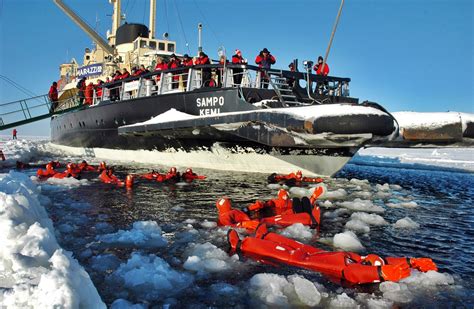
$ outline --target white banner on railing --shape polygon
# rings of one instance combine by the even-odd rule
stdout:
[[[124,91],[128,92],[129,91],[138,90],[139,86],[139,80],[134,80],[136,81],[133,81],[125,83],[124,87]]]

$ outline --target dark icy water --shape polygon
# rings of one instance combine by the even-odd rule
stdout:
[[[208,242],[226,251],[225,231],[212,226],[216,219],[215,200],[224,195],[231,197],[235,206],[243,206],[257,199],[268,199],[275,196],[276,189],[267,187],[266,175],[259,174],[211,171],[202,171],[209,179],[189,184],[166,185],[142,181],[130,190],[100,183],[94,174],[85,177],[89,180],[78,186],[59,186],[42,183],[42,193],[52,200],[47,208],[54,223],[59,243],[65,249],[71,251],[90,275],[104,301],[109,305],[120,297],[131,302],[161,306],[168,303],[177,307],[248,307],[254,304],[249,296],[248,281],[257,273],[272,273],[286,276],[297,274],[320,285],[329,296],[318,305],[327,306],[332,296],[344,292],[364,307],[364,301],[358,301],[372,292],[374,298],[382,298],[382,294],[376,285],[354,288],[342,287],[315,273],[290,267],[263,265],[248,261],[230,270],[198,273],[185,271],[183,265],[190,242],[200,244]],[[340,210],[339,202],[353,202],[357,198],[369,200],[386,210],[380,214],[391,225],[373,226],[368,234],[357,234],[365,249],[362,253],[376,253],[383,256],[429,256],[438,264],[440,272],[451,274],[454,284],[422,288],[413,289],[411,301],[397,304],[403,307],[423,308],[474,307],[474,274],[472,265],[474,253],[474,174],[456,172],[363,166],[349,164],[333,178],[325,181],[329,191],[341,193],[320,201],[324,205],[321,230],[305,242],[330,250],[335,250],[327,240],[342,231],[352,212]],[[162,257],[174,270],[189,274],[194,283],[171,295],[150,295],[138,289],[125,288],[123,283],[114,274],[122,263],[126,263],[134,252],[145,256],[150,255]],[[98,241],[97,236],[120,230],[130,230],[133,222],[155,220],[163,231],[168,243],[165,247],[153,248],[131,245],[120,246],[104,244]],[[128,173],[145,172],[152,167],[138,166],[116,166],[117,174],[123,178]],[[407,216],[420,225],[417,229],[397,229],[391,224]],[[416,207],[390,207],[386,205],[404,203],[415,203]],[[154,286],[142,281],[142,290],[150,291]],[[390,189],[380,186],[389,183]],[[354,178],[367,181],[349,181]],[[151,282],[154,278],[142,278]]]

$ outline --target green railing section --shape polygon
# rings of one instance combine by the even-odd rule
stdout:
[[[52,108],[53,104],[48,97],[48,95],[44,95],[2,104],[0,104],[0,130],[3,130],[48,118],[54,115],[81,108],[82,105],[72,91],[69,93],[63,93],[62,96],[67,98],[56,102],[54,110]]]

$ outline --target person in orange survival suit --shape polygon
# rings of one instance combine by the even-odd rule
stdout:
[[[97,172],[101,172],[107,169],[107,166],[105,162],[103,161],[101,162],[100,162],[99,166],[97,170],[99,171]]]
[[[57,171],[53,168],[55,168],[53,163],[51,162],[46,165],[46,170],[38,169],[37,172],[37,176],[43,178],[47,178],[51,177],[57,173]]]
[[[273,199],[266,202],[256,201],[256,203],[249,205],[246,210],[249,211],[258,212],[263,209],[268,208],[272,209],[276,216],[271,216],[260,219],[263,222],[285,226],[297,223],[303,223],[304,225],[308,225],[314,228],[320,225],[320,209],[316,201],[319,196],[323,193],[323,187],[316,187],[313,193],[309,200],[305,197],[300,200],[296,198],[290,200],[288,192],[283,189],[279,190],[277,199]]]
[[[144,179],[151,180],[155,180],[160,177],[163,179],[164,179],[165,175],[159,173],[154,170],[152,170],[152,172],[144,174],[142,174],[138,175],[139,178]]]
[[[165,174],[164,178],[159,177],[158,176],[157,181],[161,182],[166,181],[179,181],[181,176],[180,177],[180,173],[177,171],[176,167],[171,167],[169,171]]]
[[[79,178],[80,176],[80,171],[75,163],[68,163],[66,167],[66,171],[65,171],[61,173],[56,173],[51,177],[55,178],[64,179],[62,178],[70,177]]]
[[[124,186],[124,182],[114,175],[113,174],[114,171],[112,167],[109,167],[102,171],[102,172],[99,176],[99,178],[102,182],[110,184],[116,184],[120,186]]]
[[[319,177],[303,177],[302,172],[303,171],[299,170],[295,173],[293,172],[287,175],[280,175],[275,173],[271,174],[268,178],[268,182],[271,183],[275,183],[283,181],[288,184],[290,185],[294,185],[298,183],[305,182],[318,183],[323,182],[323,179]]]
[[[218,211],[218,215],[217,226],[229,226],[241,228],[245,228],[252,231],[256,229],[259,224],[258,220],[251,220],[248,215],[241,211],[237,209],[232,209],[230,198],[224,197],[219,199],[216,203],[216,207]]]
[[[328,252],[296,241],[275,233],[268,232],[265,225],[261,225],[257,229],[254,237],[246,237],[241,241],[237,232],[231,228],[228,233],[228,239],[231,249],[231,253],[240,253],[261,261],[278,262],[307,269],[318,272],[330,277],[354,284],[375,283],[385,281],[398,281],[410,275],[410,268],[425,272],[431,270],[437,270],[436,264],[429,258],[401,258],[389,257],[383,258],[373,254],[362,256],[352,252]]]
[[[190,182],[196,179],[202,180],[207,178],[205,177],[207,176],[197,175],[197,174],[193,172],[191,168],[187,168],[186,170],[181,176],[184,181]]]
[[[96,171],[99,169],[96,167],[88,164],[87,161],[83,160],[78,166],[78,169],[81,171]]]

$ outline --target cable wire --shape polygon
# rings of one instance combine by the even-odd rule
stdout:
[[[3,75],[0,75],[0,79],[1,78],[12,85],[13,86],[17,89],[24,93],[25,94],[29,96],[34,97],[38,96],[38,95],[32,92],[26,88],[17,83],[9,78]]]
[[[191,53],[190,50],[189,45],[184,29],[178,7],[177,6],[176,1],[172,1],[175,7],[175,8],[178,18],[181,30],[182,33],[185,41],[185,44],[189,54]]]

